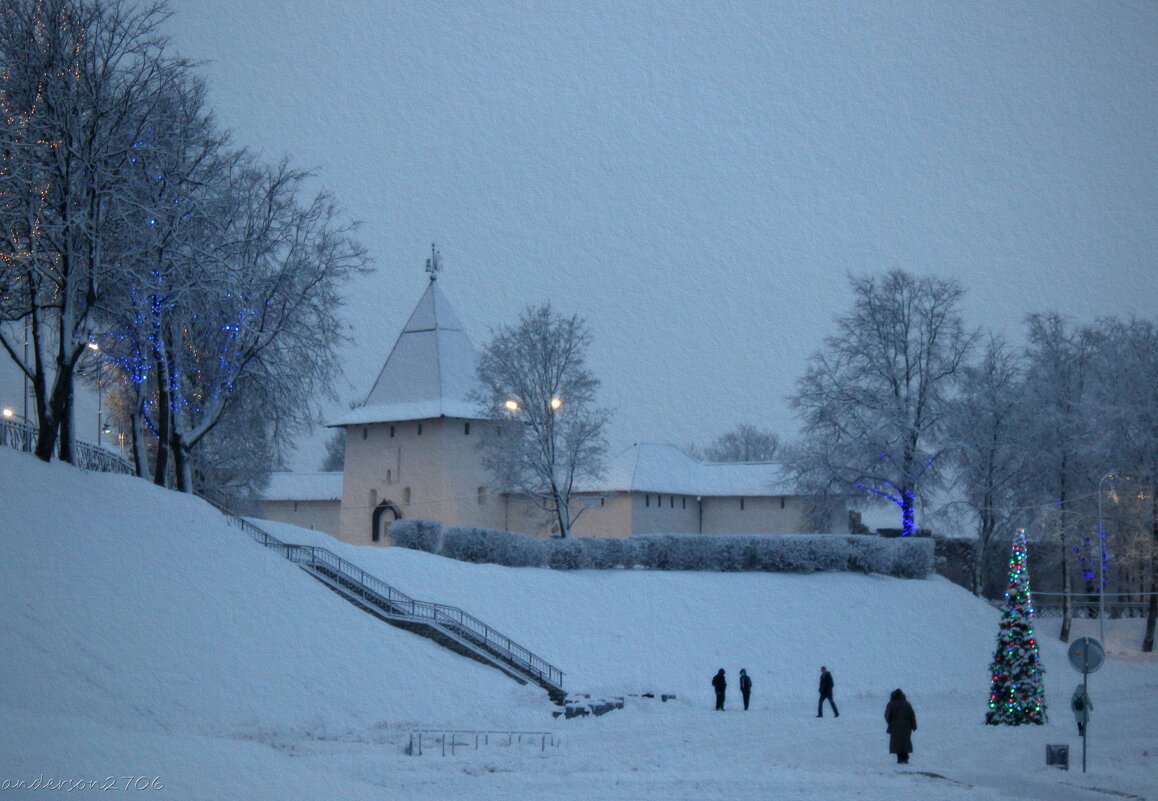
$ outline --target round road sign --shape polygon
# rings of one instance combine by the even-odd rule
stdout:
[[[1098,670],[1103,664],[1105,655],[1103,645],[1094,637],[1081,637],[1073,642],[1068,649],[1068,659],[1075,670],[1084,674],[1092,673]]]

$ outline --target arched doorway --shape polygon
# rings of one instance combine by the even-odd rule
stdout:
[[[390,524],[403,517],[402,513],[399,507],[391,501],[385,499],[373,510],[372,519],[371,542],[381,542],[387,535]]]

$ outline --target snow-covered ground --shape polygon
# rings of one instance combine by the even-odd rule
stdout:
[[[460,605],[564,669],[569,690],[628,696],[626,709],[595,718],[555,720],[545,694],[356,610],[292,565],[227,525],[205,504],[131,478],[91,474],[0,448],[0,800],[102,796],[108,790],[161,799],[553,799],[947,799],[1158,799],[1158,659],[1138,653],[1141,621],[1107,624],[1109,660],[1090,680],[1094,710],[1086,774],[1081,771],[1081,745],[1066,702],[1077,680],[1051,620],[1040,625],[1050,718],[1046,726],[1009,728],[982,725],[998,613],[945,580],[909,581],[862,575],[745,575],[628,571],[567,573],[463,564],[412,551],[358,549],[294,527],[269,525],[281,539],[325,545],[415,597]],[[533,738],[508,746],[500,736],[443,757],[437,746],[416,757],[403,753],[412,728],[552,732],[557,746]],[[882,713],[888,692],[899,685],[911,697],[919,719],[912,764],[898,767],[888,753]],[[815,718],[816,681],[821,663],[834,672],[840,717]],[[709,679],[722,666],[732,679],[727,712],[715,713]],[[740,667],[754,678],[753,708],[743,712],[734,689]],[[1069,744],[1069,772],[1045,765],[1046,744]],[[634,697],[641,692],[675,693],[670,702]]]

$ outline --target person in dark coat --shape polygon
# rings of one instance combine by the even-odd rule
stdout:
[[[887,732],[890,736],[889,753],[896,754],[898,764],[904,764],[909,762],[909,755],[912,751],[911,733],[917,730],[914,710],[902,691],[898,688],[893,691],[885,710],[884,716],[887,723]]]
[[[835,717],[839,717],[839,712],[833,699],[833,694],[834,680],[831,674],[824,665],[820,670],[819,694],[818,709],[817,717],[823,717],[823,703],[827,699],[831,707]]]
[[[741,669],[740,674],[740,690],[742,694],[744,710],[748,711],[752,684],[752,682],[745,669]]]
[[[715,710],[724,711],[725,696],[727,683],[725,676],[725,671],[722,667],[712,679],[712,686],[715,688],[716,702]]]
[[[1090,718],[1090,714],[1094,707],[1083,683],[1079,683],[1076,688],[1071,698],[1071,709],[1075,716],[1079,736],[1085,736],[1086,729]]]

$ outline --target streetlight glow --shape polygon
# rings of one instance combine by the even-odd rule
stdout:
[[[15,415],[14,409],[6,407],[2,411],[3,417],[8,418],[13,418]]]
[[[563,405],[563,401],[558,397],[552,397],[549,403],[551,409],[555,411],[559,410]]]
[[[509,399],[505,401],[504,406],[509,412],[517,412],[520,408],[519,402],[513,399]]]

